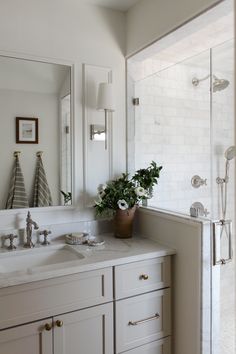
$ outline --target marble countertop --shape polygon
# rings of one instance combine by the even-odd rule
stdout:
[[[16,251],[9,252],[1,249],[0,252],[0,288],[12,286],[59,277],[92,270],[129,263],[137,261],[175,254],[174,250],[150,240],[139,236],[135,236],[131,239],[117,239],[111,234],[107,234],[98,236],[105,241],[104,245],[94,247],[86,245],[73,246],[67,245],[62,242],[53,242],[52,245],[35,247],[33,250],[20,248]],[[25,265],[24,270],[17,270],[4,272],[3,265],[10,260],[14,263],[14,257],[22,257],[23,262],[24,255],[35,257],[34,255],[45,253],[48,251],[63,248],[65,245],[65,250],[75,252],[73,253],[78,254],[83,258],[75,260],[43,266],[36,266],[29,268]]]

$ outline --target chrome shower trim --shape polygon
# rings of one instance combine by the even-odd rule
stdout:
[[[229,80],[225,79],[219,79],[216,75],[212,75],[212,76],[214,80],[212,84],[213,90],[213,92],[219,91],[223,90],[228,87],[230,83]],[[200,79],[199,79],[196,77],[195,76],[192,80],[192,85],[196,87],[198,86],[200,82],[207,80],[209,77],[210,79],[210,74],[208,74],[208,75]]]

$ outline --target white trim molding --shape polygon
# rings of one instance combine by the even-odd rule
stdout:
[[[90,138],[90,124],[97,124],[104,125],[105,113],[96,109],[97,93],[99,83],[103,82],[112,83],[112,71],[110,68],[84,64],[83,67],[83,130],[84,160],[84,207],[92,206],[97,193],[97,187],[99,184],[107,182],[107,180],[111,179],[113,175],[113,134],[112,113],[108,112],[108,146],[106,151],[104,141],[92,141]]]

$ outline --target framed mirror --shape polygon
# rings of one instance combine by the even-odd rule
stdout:
[[[17,155],[24,181],[25,190],[29,206],[32,207],[72,205],[72,114],[71,103],[72,99],[71,84],[71,66],[0,56],[0,167],[0,210],[15,208],[6,204],[11,189],[18,188],[12,181],[15,172]],[[35,195],[39,187],[46,193],[45,200],[41,205],[35,203]],[[43,168],[44,177],[38,175],[38,162],[40,156],[42,164],[39,171],[42,175]],[[39,183],[46,183],[49,191],[45,192],[44,185],[39,186]],[[49,200],[49,192],[51,196],[51,203],[47,204]]]

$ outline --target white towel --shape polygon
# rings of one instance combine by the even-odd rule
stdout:
[[[10,184],[8,196],[6,204],[6,209],[28,208],[29,206],[28,198],[27,197],[25,188],[24,179],[21,169],[19,160],[18,156],[16,156],[13,168],[12,176]]]
[[[50,190],[48,184],[41,156],[37,157],[36,169],[34,187],[34,191],[33,206],[36,207],[41,207],[52,206],[52,199]]]

